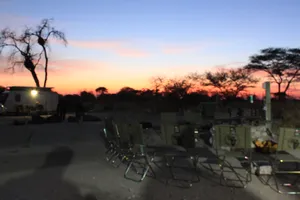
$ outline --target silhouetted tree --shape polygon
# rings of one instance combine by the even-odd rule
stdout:
[[[34,50],[34,42],[33,37],[29,29],[25,29],[22,33],[18,35],[16,32],[6,28],[7,29],[3,29],[0,33],[0,55],[5,49],[8,50],[8,60],[11,64],[12,66],[6,69],[11,70],[14,74],[15,70],[15,66],[20,65],[25,67],[31,74],[35,82],[36,87],[40,87],[40,85],[38,77],[36,73],[36,68],[38,65],[40,61],[43,52],[37,53]]]
[[[99,87],[95,90],[97,94],[101,96],[101,95],[106,94],[108,93],[108,89],[105,87]]]
[[[198,104],[201,102],[206,102],[210,100],[210,98],[207,91],[202,90],[198,90],[200,91],[191,92],[186,95],[183,99],[185,105],[194,106],[200,105]]]
[[[80,93],[81,100],[84,102],[92,102],[96,100],[96,97],[95,96],[92,92],[82,91]]]
[[[258,55],[254,55],[250,57],[250,63],[244,68],[256,71],[261,71],[267,73],[268,77],[276,83],[278,87],[278,95],[285,97],[287,92],[290,87],[291,83],[295,82],[300,81],[300,49],[292,48],[265,48],[267,49],[262,49]],[[283,91],[281,90],[284,86]]]
[[[0,87],[0,94],[5,91],[5,87],[1,86]]]
[[[138,91],[137,94],[138,95],[142,97],[151,98],[154,96],[155,96],[155,91],[150,89],[144,88],[143,89]]]
[[[118,91],[117,95],[121,101],[129,101],[136,100],[136,95],[137,97],[138,90],[136,90],[130,87],[124,87],[122,88],[121,88],[119,92]]]
[[[162,76],[155,76],[151,78],[150,79],[151,89],[153,89],[155,94],[156,95],[157,95],[165,89],[164,87],[166,80],[166,78]]]
[[[67,106],[67,111],[72,112],[76,110],[76,106],[78,105],[81,100],[81,97],[79,95],[73,94],[74,95],[69,94],[67,95],[65,95],[64,98],[66,102]]]
[[[206,87],[212,87],[217,90],[218,93],[224,98],[236,98],[241,92],[246,91],[246,89],[253,87],[255,87],[255,85],[259,80],[255,78],[250,74],[249,70],[242,68],[237,68],[235,69],[221,69],[215,72],[207,72],[203,74],[198,75],[198,78],[202,85]],[[195,74],[194,73],[194,78],[196,78]]]
[[[183,78],[179,79],[172,79],[168,80],[164,88],[166,94],[169,94],[178,98],[181,99],[187,94],[192,87],[192,84],[186,79]]]
[[[28,29],[28,33],[29,32],[33,33],[31,34],[37,37],[37,41],[40,46],[42,47],[45,61],[44,68],[44,82],[43,87],[46,87],[47,82],[48,78],[48,64],[49,60],[48,56],[49,42],[49,38],[51,38],[51,37],[59,40],[63,42],[65,46],[66,44],[67,46],[67,41],[64,33],[61,31],[56,30],[51,24],[53,20],[54,19],[43,19],[41,22],[41,24],[37,26],[35,30],[31,31],[31,29]]]
[[[42,55],[44,55],[45,62],[44,67],[44,73],[45,78],[44,82],[43,87],[46,87],[48,76],[48,61],[49,61],[47,49],[49,49],[49,38],[53,37],[62,41],[66,46],[67,41],[63,32],[57,30],[51,26],[51,19],[44,19],[41,23],[36,29],[26,27],[24,31],[20,34],[7,28],[3,29],[0,34],[0,53],[5,49],[9,50],[9,54],[8,60],[13,65],[7,69],[15,73],[15,65],[23,65],[31,74],[35,82],[36,87],[40,87],[39,79],[36,73],[36,69],[40,62]],[[42,51],[38,51],[36,47],[37,44],[42,47]]]

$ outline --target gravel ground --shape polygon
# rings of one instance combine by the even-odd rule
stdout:
[[[71,145],[63,147],[55,147],[46,155],[36,147],[35,154],[29,154],[15,153],[12,155],[0,155],[0,199],[11,200],[15,199],[26,200],[86,200],[111,200],[124,199],[151,200],[155,199],[160,200],[166,199],[183,200],[183,199],[190,200],[205,199],[216,200],[220,199],[229,200],[235,199],[254,200],[269,200],[296,199],[296,197],[288,197],[279,195],[272,191],[266,186],[262,186],[260,182],[256,179],[245,189],[237,189],[233,190],[229,188],[221,186],[218,182],[218,177],[214,177],[206,170],[202,170],[200,183],[193,184],[192,188],[179,188],[172,185],[174,184],[167,185],[161,182],[168,174],[155,168],[157,179],[147,178],[141,183],[137,183],[123,178],[123,173],[126,167],[115,168],[109,165],[104,159],[104,150],[101,143],[87,143],[85,144]]]
[[[0,200],[96,200],[118,200],[122,199],[159,200],[171,199],[178,200],[194,200],[201,199],[217,200],[221,199],[226,200],[280,200],[284,199],[289,200],[293,200],[300,199],[299,196],[287,196],[278,194],[272,190],[267,186],[262,185],[258,179],[254,176],[252,183],[245,189],[233,189],[219,185],[219,177],[210,173],[207,169],[200,168],[200,182],[193,184],[192,188],[184,188],[174,187],[183,184],[180,182],[172,181],[169,185],[165,185],[165,181],[170,175],[168,170],[153,167],[158,179],[147,177],[142,183],[138,183],[125,179],[123,175],[125,168],[122,164],[120,168],[114,168],[105,161],[103,144],[99,139],[99,133],[102,125],[95,123],[87,123],[80,126],[76,124],[69,125],[67,124],[34,126],[28,128],[35,133],[31,148],[24,149],[20,146],[25,142],[20,141],[15,144],[19,147],[0,149]],[[151,136],[149,131],[146,139],[151,143],[158,143],[160,138]],[[11,132],[15,137],[12,130],[6,127],[6,130]],[[71,137],[75,139],[71,142],[67,139]],[[72,136],[65,132],[73,132]],[[3,136],[1,131],[0,137],[8,138]],[[38,131],[41,126],[43,131]],[[0,130],[4,130],[3,125]],[[8,140],[12,142],[15,140]]]

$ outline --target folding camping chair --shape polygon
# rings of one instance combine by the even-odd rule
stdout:
[[[172,123],[176,123],[178,121],[178,117],[176,112],[164,112],[160,114],[161,120],[161,122]]]
[[[144,142],[143,133],[143,125],[137,122],[132,122],[134,123],[127,123],[122,126],[124,132],[127,132],[131,137],[133,146],[132,149],[132,155],[129,159],[129,161],[126,169],[124,175],[125,178],[128,179],[138,182],[139,182],[143,181],[148,174],[148,172],[151,172],[152,177],[156,177],[155,173],[151,165],[151,164],[153,160],[153,154],[148,152],[148,148],[147,150],[146,145]],[[135,172],[135,173],[140,175],[140,179],[135,179],[131,177],[128,176],[128,174],[131,170],[132,168]],[[142,170],[142,172],[139,172],[136,166],[136,165],[140,165],[139,166]]]
[[[300,150],[300,130],[296,128],[280,128],[278,140],[278,145],[276,153],[272,157],[271,161],[272,171],[271,176],[270,174],[265,182],[265,184],[269,185],[272,189],[275,189],[278,193],[294,195],[300,195],[299,179],[300,181],[300,160],[287,152],[295,152]],[[273,179],[275,183],[275,188],[271,185],[270,180]],[[288,180],[280,180],[279,176],[286,176],[281,178],[288,178]],[[285,191],[281,190],[284,186],[290,191]],[[290,169],[282,169],[286,167]]]
[[[173,180],[183,181],[189,183],[189,187],[191,187],[193,182],[198,182],[199,178],[197,175],[197,180],[195,181],[194,178],[197,172],[197,159],[192,155],[185,150],[195,147],[194,126],[189,124],[169,123],[162,123],[161,125],[162,137],[167,145],[173,146],[173,150],[170,149],[164,152],[164,156],[171,175]],[[177,158],[185,158],[188,164],[187,169],[194,175],[189,179],[180,179],[175,176],[174,169],[177,168],[183,168],[187,166],[177,166],[174,164]],[[170,181],[168,179],[167,183]]]
[[[112,158],[114,157],[117,152],[118,139],[117,137],[116,130],[114,126],[114,124],[112,118],[105,118],[104,121],[104,129],[103,127],[104,138],[106,149],[105,156],[106,154],[106,160],[109,162],[111,162]]]
[[[250,126],[240,125],[234,126],[236,125],[215,125],[215,131],[213,141],[214,139],[213,147],[219,160],[220,174],[220,182],[222,185],[224,180],[225,186],[232,187],[241,187],[245,188],[248,183],[252,181],[251,168],[252,157],[251,138],[251,132]],[[244,167],[235,167],[227,160],[230,158],[238,158],[238,160],[243,162]],[[230,179],[226,178],[224,173],[228,173],[233,173],[237,179]],[[229,185],[227,181],[238,182],[242,185],[241,186],[233,185]],[[237,170],[242,170],[246,172],[246,176],[242,176]],[[229,171],[225,171],[225,167],[229,169]],[[236,159],[232,160],[236,162]]]
[[[116,135],[117,141],[115,149],[115,152],[111,159],[111,163],[116,167],[119,167],[125,160],[129,160],[129,156],[130,158],[133,154],[132,150],[133,144],[133,142],[130,134],[127,129],[126,124],[127,123],[117,121],[113,121],[113,124],[114,132]],[[116,162],[116,159],[120,160],[118,161],[120,162]]]

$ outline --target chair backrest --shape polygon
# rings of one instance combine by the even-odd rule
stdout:
[[[202,120],[202,115],[201,113],[193,112],[184,112],[184,120],[193,124],[201,124]]]
[[[109,140],[113,139],[114,137],[115,139],[115,131],[113,123],[113,120],[110,118],[105,118],[104,121],[104,131],[103,129],[106,138]]]
[[[114,127],[118,135],[120,142],[121,143],[129,143],[129,144],[131,143],[130,130],[127,124],[123,122],[118,121],[114,123]]]
[[[132,151],[136,153],[138,152],[143,154],[147,153],[146,152],[145,146],[146,147],[144,140],[144,137],[142,124],[139,123],[139,122],[132,120],[134,121],[119,123],[118,125],[120,132],[121,139],[123,143],[127,142],[131,145],[132,149]]]
[[[298,128],[280,128],[278,140],[278,145],[277,150],[280,151],[295,150],[299,150],[300,148],[300,129]]]
[[[176,112],[165,112],[161,113],[161,122],[166,123],[176,123],[178,121],[178,117]]]
[[[251,128],[250,126],[242,125],[216,125],[215,127],[215,131],[213,139],[213,145],[215,149],[229,148],[238,149],[250,149],[251,147]]]
[[[195,146],[195,141],[194,126],[189,124],[185,124],[183,125],[175,123],[171,124],[172,123],[162,123],[161,126],[162,130],[162,134],[166,144],[169,145],[179,145],[184,147],[185,148],[194,148]]]
[[[144,138],[144,134],[142,124],[141,124],[137,122],[132,122],[134,123],[127,124],[128,127],[130,131],[131,137],[132,135],[132,140],[134,141],[131,141],[135,144],[141,145],[145,145]]]

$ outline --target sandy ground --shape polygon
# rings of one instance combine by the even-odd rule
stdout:
[[[165,199],[188,200],[206,199],[215,200],[222,199],[227,200],[238,199],[251,200],[279,200],[286,199],[295,200],[297,197],[288,197],[284,195],[280,195],[271,190],[267,186],[263,186],[255,177],[253,181],[246,189],[237,189],[233,190],[229,188],[221,186],[218,182],[218,177],[214,177],[206,170],[202,170],[200,182],[192,185],[192,188],[181,188],[175,187],[172,183],[169,186],[163,183],[164,179],[169,176],[167,172],[160,171],[155,168],[157,179],[158,180],[148,177],[141,183],[137,183],[123,178],[123,173],[126,167],[115,168],[108,164],[104,158],[104,150],[101,142],[97,143],[91,143],[72,145],[64,145],[65,148],[53,147],[46,156],[43,148],[41,151],[39,148],[31,149],[31,153],[15,152],[5,153],[0,154],[0,195],[1,199],[10,200],[16,199],[29,200],[38,200],[42,199],[53,200],[96,200],[139,199],[148,200],[157,199],[161,200]]]
[[[105,149],[99,136],[102,125],[101,123],[85,123],[81,125],[80,124],[56,124],[36,126],[28,126],[26,130],[23,126],[14,129],[10,126],[0,126],[0,137],[6,134],[2,134],[8,131],[13,134],[13,138],[20,136],[20,132],[26,136],[34,134],[30,144],[31,148],[24,148],[23,145],[27,138],[19,139],[17,143],[12,139],[7,140],[14,144],[9,146],[0,141],[0,145],[3,147],[0,151],[0,199],[7,200],[77,200],[115,200],[120,199],[163,200],[167,199],[182,200],[198,200],[202,199],[217,200],[221,199],[226,200],[280,200],[284,199],[289,200],[293,200],[300,199],[300,196],[289,196],[277,194],[267,186],[262,185],[260,181],[255,177],[246,189],[233,189],[219,185],[219,177],[215,175],[203,168],[199,169],[200,181],[193,184],[192,188],[181,188],[177,187],[181,182],[173,181],[168,185],[165,184],[165,180],[170,177],[169,171],[165,169],[160,169],[154,166],[154,171],[158,177],[155,179],[148,177],[142,182],[138,183],[128,180],[123,177],[125,166],[121,164],[120,168],[115,168],[106,162],[104,154]],[[8,135],[1,139],[7,139]],[[136,177],[136,174],[129,174]]]

